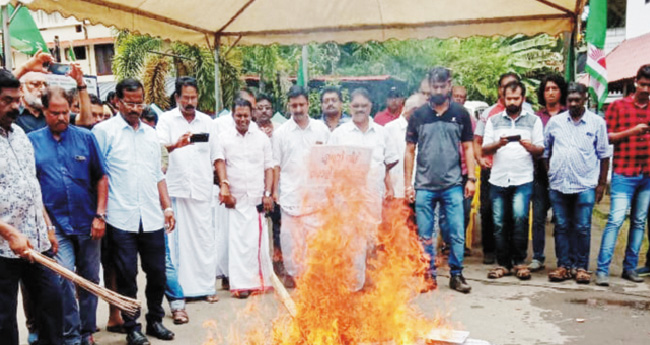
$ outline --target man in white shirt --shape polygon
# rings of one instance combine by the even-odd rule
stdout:
[[[287,287],[294,287],[293,277],[298,276],[302,273],[301,263],[305,260],[306,241],[308,234],[316,230],[318,223],[316,204],[302,204],[305,200],[305,193],[304,186],[306,182],[308,173],[308,156],[313,146],[326,144],[330,135],[329,129],[322,121],[311,119],[308,113],[309,105],[308,96],[304,88],[296,85],[289,90],[288,103],[291,119],[286,122],[275,131],[273,137],[273,154],[275,167],[273,196],[275,201],[281,205],[281,222],[280,239],[285,269],[287,273],[284,282]]]
[[[176,324],[188,321],[184,309],[183,297],[200,297],[212,302],[218,300],[215,289],[216,247],[211,211],[212,205],[213,168],[216,157],[217,136],[214,127],[214,121],[207,115],[196,110],[198,99],[198,87],[195,79],[191,77],[182,77],[176,80],[176,90],[175,94],[177,107],[162,114],[156,128],[157,134],[161,144],[165,146],[169,153],[169,161],[166,177],[168,188],[177,222],[178,231],[168,237],[171,260],[178,272],[178,281],[183,290],[180,296],[171,296],[168,290],[167,296],[170,300],[171,308]]]
[[[513,81],[504,86],[505,111],[489,118],[486,123],[482,146],[482,155],[494,155],[490,179],[490,196],[492,203],[497,262],[498,266],[489,271],[488,278],[497,279],[510,274],[512,268],[517,278],[524,280],[531,277],[529,269],[525,264],[528,242],[528,218],[534,170],[533,158],[541,155],[544,150],[543,126],[539,117],[523,109],[526,91],[525,86],[519,81]],[[505,220],[506,215],[512,215],[512,221]]]
[[[405,156],[406,148],[406,132],[408,124],[408,121],[415,110],[426,103],[426,99],[421,93],[416,93],[406,100],[402,115],[397,119],[388,123],[384,127],[391,138],[400,158],[396,166],[389,171],[390,179],[393,187],[394,197],[397,199],[405,199],[404,166],[403,157]]]
[[[175,227],[175,219],[161,167],[161,155],[160,146],[155,130],[139,121],[144,105],[144,91],[141,83],[133,79],[125,79],[117,84],[116,91],[119,101],[119,114],[112,118],[96,125],[92,131],[95,136],[106,165],[106,172],[109,177],[109,196],[106,221],[107,235],[111,248],[116,272],[118,293],[133,298],[137,297],[138,253],[147,278],[146,296],[147,300],[147,322],[146,333],[162,340],[172,340],[175,334],[164,327],[162,321],[164,314],[162,303],[166,283],[165,268],[165,228],[169,233]],[[140,313],[130,315],[123,312],[124,327],[127,333],[127,344],[132,345],[150,344],[147,338],[141,331],[141,325],[137,321]]]
[[[273,161],[271,143],[266,134],[258,130],[250,130],[252,106],[247,100],[237,99],[233,108],[233,116],[235,123],[235,129],[223,131],[218,142],[216,167],[220,182],[220,199],[227,209],[229,234],[228,253],[230,291],[236,298],[246,298],[253,292],[267,290],[271,285],[270,277],[272,273],[267,230],[267,222],[263,220],[264,212],[271,212],[274,206],[271,194],[273,179]]]
[[[364,197],[365,209],[361,216],[367,220],[366,236],[356,236],[350,240],[355,242],[355,249],[359,251],[354,255],[354,264],[356,271],[356,286],[352,289],[357,290],[362,288],[365,282],[366,252],[374,246],[377,229],[382,219],[382,202],[384,198],[392,198],[394,193],[388,172],[397,164],[400,158],[394,143],[385,128],[375,123],[370,116],[372,105],[369,93],[366,89],[360,88],[354,90],[351,94],[351,101],[350,106],[352,113],[352,121],[343,124],[333,131],[328,144],[335,145],[345,145],[372,148],[372,155],[366,185],[361,187],[360,194]],[[339,230],[345,232],[344,228]]]

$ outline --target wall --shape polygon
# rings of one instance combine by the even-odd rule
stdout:
[[[650,1],[646,0],[627,0],[626,19],[626,39],[634,38],[650,32]]]

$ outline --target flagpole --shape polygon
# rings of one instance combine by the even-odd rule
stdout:
[[[3,42],[3,64],[6,69],[11,71],[13,68],[13,63],[11,53],[10,33],[9,28],[9,22],[10,18],[8,12],[8,4],[2,6],[2,20]]]

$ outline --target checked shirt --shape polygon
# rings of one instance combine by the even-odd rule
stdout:
[[[641,175],[650,175],[650,133],[646,133],[641,135],[631,136],[617,143],[614,148],[613,167],[614,173],[629,177]],[[650,124],[650,105],[644,108],[636,107],[633,95],[616,101],[611,104],[607,110],[606,115],[606,121],[608,129],[608,133],[615,133],[624,131],[642,123]]]

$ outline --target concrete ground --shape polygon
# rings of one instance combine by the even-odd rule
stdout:
[[[470,332],[470,337],[487,341],[493,344],[591,344],[649,344],[650,334],[650,276],[644,283],[636,284],[620,278],[623,249],[627,238],[625,227],[621,232],[612,269],[610,287],[599,287],[594,284],[578,285],[573,281],[550,283],[547,278],[548,270],[555,268],[554,242],[552,235],[552,225],[547,225],[547,269],[534,274],[531,280],[523,282],[514,277],[505,277],[496,281],[485,278],[490,266],[483,265],[480,248],[475,248],[465,262],[465,275],[473,289],[470,295],[463,295],[450,290],[448,286],[448,270],[440,269],[439,290],[420,295],[414,302],[426,315],[446,314],[456,329],[462,329]],[[225,340],[231,329],[238,330],[261,320],[268,326],[277,314],[284,311],[273,293],[252,297],[247,300],[232,299],[227,291],[219,290],[220,301],[214,304],[203,302],[191,302],[187,307],[191,323],[180,326],[173,325],[169,312],[163,323],[176,333],[176,340],[167,342],[151,339],[153,344],[203,344],[212,328]],[[125,344],[124,335],[105,332],[108,310],[107,304],[101,300],[98,310],[98,327],[103,330],[94,335],[100,345]],[[604,220],[597,210],[594,217],[591,252],[591,269],[595,269],[595,262],[599,248]],[[256,321],[237,320],[252,300],[256,307]],[[144,275],[140,273],[140,300],[144,302]],[[26,330],[24,326],[20,328],[22,342],[26,343]],[[22,309],[19,313],[19,324],[24,325]],[[606,205],[600,205],[600,212],[606,212]],[[644,242],[643,255],[648,246]]]

